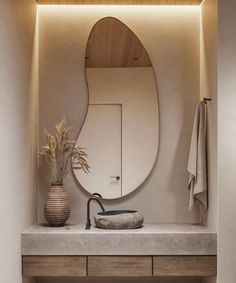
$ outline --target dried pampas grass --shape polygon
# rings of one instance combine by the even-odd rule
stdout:
[[[66,119],[64,116],[61,121],[56,126],[56,132],[54,136],[45,129],[46,145],[41,147],[41,151],[39,153],[40,157],[45,160],[51,170],[52,177],[51,184],[62,184],[64,179],[68,173],[71,167],[71,163],[74,169],[82,170],[86,173],[88,173],[90,168],[87,162],[87,155],[83,148],[75,146],[76,142],[69,139],[69,136],[71,128],[66,126]]]

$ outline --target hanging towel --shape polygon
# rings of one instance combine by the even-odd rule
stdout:
[[[206,105],[204,101],[198,103],[196,110],[192,135],[189,156],[187,171],[189,172],[189,182],[188,186],[190,195],[189,204],[189,209],[192,209],[197,199],[206,211],[208,206],[207,191],[207,163],[206,140]]]

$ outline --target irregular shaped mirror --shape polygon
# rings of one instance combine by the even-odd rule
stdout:
[[[85,62],[89,96],[89,103],[87,116],[76,144],[85,147],[88,154],[88,161],[91,168],[90,173],[86,174],[80,170],[74,170],[75,175],[82,187],[90,193],[99,192],[105,199],[113,199],[122,197],[132,192],[140,186],[149,175],[155,162],[158,148],[159,121],[156,83],[154,73],[150,59],[145,49],[139,39],[129,28],[116,18],[108,17],[102,19],[96,23],[91,31],[87,44]]]

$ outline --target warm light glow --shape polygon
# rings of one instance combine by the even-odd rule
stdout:
[[[85,11],[89,9],[91,12],[91,10],[96,11],[94,10],[113,11],[118,11],[118,12],[122,11],[127,12],[127,10],[138,11],[144,10],[147,11],[188,11],[199,10],[200,12],[200,5],[196,4],[197,5],[105,5],[101,4],[97,5],[90,5],[70,4],[37,4],[40,9],[45,10],[57,10],[55,9],[62,10],[72,10],[70,11],[76,10]]]

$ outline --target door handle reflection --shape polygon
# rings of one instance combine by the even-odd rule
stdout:
[[[120,176],[110,176],[111,179],[116,179],[118,182],[120,180]]]

